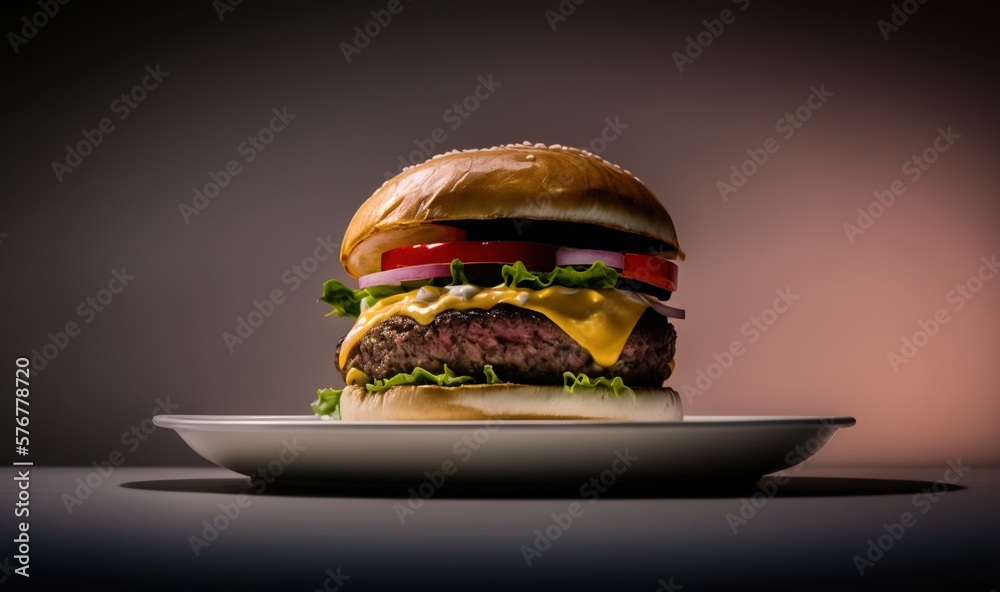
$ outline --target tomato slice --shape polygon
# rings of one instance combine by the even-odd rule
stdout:
[[[673,292],[677,290],[677,283],[678,269],[676,264],[671,261],[650,255],[631,253],[625,253],[624,268],[620,274],[621,277],[638,281]]]
[[[449,264],[455,259],[459,259],[465,264],[512,264],[517,261],[523,262],[528,269],[548,270],[554,267],[557,246],[537,243],[510,241],[449,241],[445,242],[421,244],[396,248],[384,252],[381,257],[381,267],[382,271],[418,265],[437,264]]]

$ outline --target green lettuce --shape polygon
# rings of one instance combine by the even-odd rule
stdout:
[[[476,381],[472,376],[458,376],[445,364],[441,374],[434,374],[417,366],[412,373],[401,373],[387,379],[380,379],[371,384],[366,385],[367,390],[371,392],[381,391],[392,387],[406,385],[426,385],[435,384],[439,386],[455,386]]]
[[[552,286],[553,284],[572,288],[585,288],[592,289],[613,288],[617,282],[618,274],[616,270],[608,267],[601,261],[596,261],[587,270],[578,270],[569,266],[558,266],[550,272],[535,272],[527,270],[524,264],[519,261],[511,265],[505,265],[500,269],[506,287],[524,287],[538,290]]]
[[[361,312],[362,301],[369,307],[384,298],[404,293],[416,288],[418,284],[424,284],[431,283],[430,279],[420,282],[409,282],[407,286],[385,285],[373,286],[368,288],[352,290],[340,281],[332,279],[323,283],[323,293],[320,300],[331,305],[333,309],[330,314],[336,314],[340,317],[358,318]],[[469,282],[464,272],[464,266],[460,260],[456,259],[451,264],[452,285],[468,284]]]
[[[454,386],[476,381],[470,376],[458,376],[445,365],[443,373],[435,375],[421,368],[416,368],[411,374],[399,374],[388,379],[378,380],[366,386],[369,391],[381,391],[393,386],[408,385],[435,384],[443,386]],[[312,403],[311,407],[314,413],[321,416],[328,415],[335,419],[340,419],[339,404],[343,389],[326,388],[317,390],[317,400]],[[483,370],[487,384],[499,384],[503,382],[493,370],[492,365],[485,365]]]
[[[621,377],[617,376],[612,379],[603,376],[593,379],[582,373],[576,374],[568,371],[563,374],[564,387],[566,391],[572,393],[576,388],[589,389],[594,389],[600,387],[606,388],[612,390],[615,396],[621,396],[621,394],[626,393],[634,396],[634,391],[625,385]]]
[[[341,420],[339,406],[340,400],[343,389],[326,388],[317,390],[317,400],[310,405],[314,413],[321,416],[328,415],[335,419]]]
[[[455,259],[450,263],[452,280],[451,285],[462,285],[470,283],[464,272],[464,264],[459,259]]]
[[[541,289],[556,285],[574,288],[588,288],[592,289],[613,288],[618,280],[618,272],[598,260],[586,270],[578,270],[569,266],[559,266],[548,272],[539,272],[529,271],[522,262],[518,261],[512,265],[504,265],[501,270],[504,283],[507,287],[523,287]],[[418,284],[431,283],[430,279],[420,282],[410,282],[406,286],[386,285],[374,286],[364,289],[351,289],[338,280],[332,279],[323,283],[323,294],[320,300],[331,305],[333,309],[330,314],[336,314],[341,317],[357,318],[361,313],[362,303],[369,307],[384,298],[404,293],[416,288]],[[451,285],[461,285],[470,283],[464,271],[464,265],[458,258],[451,262]]]
[[[483,371],[486,378],[487,384],[497,384],[505,382],[499,378],[493,370],[492,365],[485,365]]]
[[[473,376],[458,376],[446,364],[442,373],[434,374],[420,367],[415,368],[412,373],[401,373],[387,379],[380,379],[371,384],[366,385],[366,389],[371,392],[382,391],[395,386],[416,385],[456,386],[476,382]],[[572,394],[577,388],[588,392],[598,388],[610,389],[616,397],[625,394],[634,395],[634,391],[625,385],[621,377],[608,378],[600,377],[593,379],[582,373],[576,374],[567,371],[563,375],[564,389]],[[335,419],[341,419],[339,405],[343,389],[326,388],[317,390],[317,400],[310,405],[316,415],[329,416]],[[504,383],[494,371],[492,365],[485,365],[483,369],[487,384],[497,384]]]
[[[336,314],[340,317],[346,317],[357,318],[361,312],[361,303],[365,302],[367,306],[371,306],[381,299],[406,292],[406,287],[388,285],[374,286],[364,289],[352,290],[339,281],[332,278],[323,284],[323,294],[320,300],[329,304],[334,308],[330,314]]]

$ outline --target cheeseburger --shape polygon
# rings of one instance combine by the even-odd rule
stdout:
[[[324,283],[322,300],[333,307],[332,313],[357,320],[338,346],[335,361],[346,387],[320,390],[312,408],[318,416],[360,420],[585,419],[670,421],[682,419],[681,398],[664,384],[673,370],[676,332],[669,318],[683,318],[683,311],[665,304],[677,287],[677,258],[683,259],[672,220],[656,196],[632,174],[582,149],[526,143],[440,154],[389,179],[361,206],[347,227],[340,258],[348,274],[359,281],[357,290],[333,279]]]

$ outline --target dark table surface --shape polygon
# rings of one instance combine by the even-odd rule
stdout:
[[[442,488],[416,509],[407,504],[407,486],[304,488],[269,487],[259,494],[246,478],[217,468],[118,468],[100,480],[90,467],[30,467],[30,579],[12,573],[19,518],[5,510],[3,589],[19,589],[30,580],[30,589],[207,590],[520,589],[696,590],[715,589],[927,589],[1000,590],[1000,469],[977,467],[953,469],[945,465],[906,469],[804,469],[754,485],[701,488],[679,492],[668,486],[612,489],[598,499],[578,497],[579,483],[563,489]],[[18,495],[17,471],[10,470],[4,481],[4,498],[13,509]]]

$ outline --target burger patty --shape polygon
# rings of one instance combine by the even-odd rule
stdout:
[[[491,309],[449,310],[441,313],[425,326],[406,316],[394,316],[376,325],[363,336],[350,352],[343,373],[352,368],[359,368],[374,379],[383,379],[421,367],[433,373],[441,373],[445,364],[458,375],[470,375],[483,382],[483,367],[489,363],[501,380],[515,383],[545,385],[563,383],[563,372],[584,373],[591,377],[619,375],[627,386],[661,386],[671,371],[668,364],[675,354],[675,330],[665,317],[649,309],[642,315],[629,337],[617,362],[610,369],[599,366],[584,348],[543,314],[514,306],[502,304]],[[343,343],[342,339],[337,348],[338,359]]]

